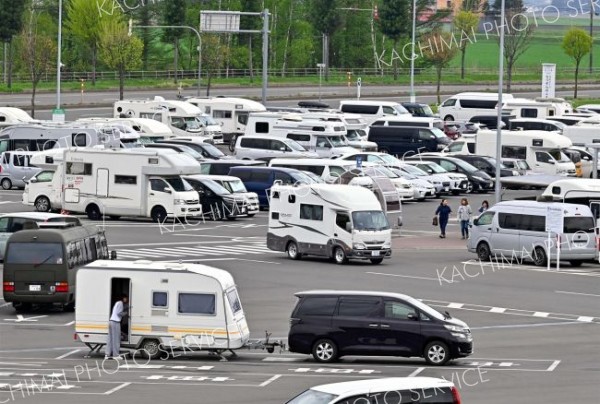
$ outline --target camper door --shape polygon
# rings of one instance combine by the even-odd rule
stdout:
[[[115,303],[121,299],[124,295],[128,296],[128,303],[124,305],[124,310],[127,311],[127,315],[123,316],[121,323],[121,341],[122,345],[128,344],[131,340],[132,316],[133,303],[132,296],[132,283],[130,278],[111,278],[111,288],[110,301],[109,316],[112,315],[112,311]]]

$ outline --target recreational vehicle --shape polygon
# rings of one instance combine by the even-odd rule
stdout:
[[[157,140],[171,138],[174,136],[172,130],[166,125],[156,120],[147,118],[82,118],[77,120],[77,122],[90,123],[113,123],[127,126],[132,128],[138,135],[140,143],[145,143]]]
[[[0,107],[0,128],[6,127],[14,125],[30,124],[36,122],[28,113],[21,109],[12,107]]]
[[[507,115],[513,115],[519,118],[533,118],[544,119],[548,117],[559,115],[559,112],[553,102],[542,102],[529,99],[519,98],[514,98],[503,102],[502,110],[502,114]]]
[[[115,102],[113,114],[114,118],[147,118],[156,120],[165,124],[178,136],[182,135],[187,136],[191,135],[206,136],[212,138],[217,137],[214,142],[222,141],[222,134],[221,127],[211,118],[205,114],[197,107],[184,101],[180,101],[166,100],[161,97],[155,97],[155,100],[124,100]]]
[[[70,212],[86,213],[90,220],[100,220],[103,215],[115,218],[122,216],[133,216],[150,217],[157,222],[163,222],[168,218],[199,218],[203,212],[197,194],[180,175],[200,173],[200,166],[194,159],[184,154],[169,150],[143,150],[65,149],[61,170],[63,188],[62,199],[62,208]]]
[[[266,108],[261,103],[243,98],[223,97],[212,97],[210,98],[190,98],[185,101],[198,107],[205,113],[213,118],[221,126],[223,134],[223,143],[229,143],[239,135],[244,134],[250,113],[265,112]]]
[[[352,161],[346,161],[338,159],[324,159],[302,158],[297,159],[293,158],[278,158],[270,160],[269,165],[271,167],[285,167],[313,173],[319,176],[329,183],[333,183],[345,172],[357,166],[356,163]]]
[[[332,111],[309,111],[302,114],[303,119],[310,120],[332,122],[338,122],[344,125],[346,129],[345,137],[346,137],[348,145],[357,149],[364,151],[377,150],[377,144],[373,142],[368,142],[367,137],[369,128],[365,119],[360,116],[362,115],[355,114],[343,113],[334,110]]]
[[[124,294],[128,295],[129,303],[128,321],[121,324],[123,337],[120,345],[124,348],[137,349],[141,355],[151,359],[164,355],[177,356],[176,350],[204,350],[220,353],[241,348],[248,343],[250,334],[243,309],[233,277],[226,271],[203,265],[144,261],[112,261],[100,260],[79,269],[77,273],[77,289],[75,316],[75,330],[77,339],[89,347],[92,352],[97,351],[108,341],[108,321],[113,305]]]
[[[393,126],[414,127],[437,128],[443,131],[445,128],[444,123],[441,119],[434,117],[425,117],[403,116],[400,117],[394,116],[389,117],[387,116],[376,120],[371,126]]]
[[[587,144],[598,143],[600,142],[600,129],[598,126],[590,125],[583,125],[575,124],[577,125],[568,126],[563,130],[563,134],[566,138],[570,139],[574,146],[578,146],[585,147]]]
[[[298,260],[304,255],[312,255],[333,258],[337,264],[344,264],[350,259],[370,260],[374,264],[379,264],[391,256],[391,228],[378,200],[372,192],[365,188],[346,185],[316,184],[296,186],[287,186],[275,184],[271,189],[271,198],[267,238],[267,247],[276,251],[285,251],[290,259]]]
[[[538,198],[539,201],[550,202],[559,202],[585,205],[590,207],[596,219],[600,219],[600,179],[562,179],[554,182],[549,185]]]
[[[494,115],[499,98],[497,93],[471,92],[467,92],[457,94],[443,101],[438,110],[439,116],[445,121],[467,121],[473,117],[479,115]],[[503,94],[503,100],[508,100],[513,99],[512,94]]]

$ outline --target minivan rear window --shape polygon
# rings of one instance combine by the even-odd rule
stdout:
[[[365,105],[349,104],[345,104],[340,107],[342,112],[350,113],[365,114],[372,115],[376,114],[379,110],[379,105]]]
[[[594,221],[592,217],[564,217],[564,227],[563,232],[566,234],[571,233],[582,232],[593,233],[595,228]]]
[[[380,308],[380,298],[356,297],[358,298],[341,298],[338,310],[338,316],[366,317],[376,316]]]
[[[304,297],[301,302],[296,314],[297,317],[304,316],[332,316],[336,307],[338,298],[336,297]]]

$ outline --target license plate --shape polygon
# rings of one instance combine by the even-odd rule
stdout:
[[[41,285],[29,285],[29,291],[37,292],[41,291]]]
[[[374,257],[378,257],[380,255],[380,251],[372,251],[372,256]]]

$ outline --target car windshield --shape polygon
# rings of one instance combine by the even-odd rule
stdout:
[[[309,176],[302,171],[293,174],[294,179],[297,183],[310,184],[317,183],[314,179]]]
[[[226,155],[223,152],[213,145],[208,143],[203,143],[202,147],[208,154],[214,157],[221,157]]]
[[[248,192],[245,187],[242,181],[240,180],[225,180],[221,182],[221,185],[230,192],[233,193],[244,193]]]
[[[391,165],[395,165],[398,164],[398,158],[397,160],[394,156],[387,154],[379,154],[378,157],[386,163]]]
[[[342,147],[347,145],[343,138],[340,136],[329,136],[328,139],[332,146],[335,147]]]
[[[200,124],[199,120],[195,117],[191,116],[192,117],[183,117],[183,119],[186,125],[185,128],[187,130],[196,130],[200,129]]]
[[[447,138],[446,134],[441,130],[438,128],[432,128],[430,129],[433,135],[437,138]]]
[[[214,125],[219,125],[213,118],[208,115],[204,115],[204,114],[197,117],[198,121],[205,126]]]
[[[174,191],[178,192],[189,191],[193,191],[193,189],[188,182],[183,179],[180,177],[165,177],[164,180],[172,187]]]
[[[395,105],[394,104],[394,108],[398,113],[399,114],[410,114],[408,110],[401,105],[399,104]]]
[[[429,105],[422,105],[420,108],[421,112],[423,116],[433,117],[434,115],[433,111],[432,110]]]
[[[484,159],[493,166],[496,166],[497,164],[495,159],[490,157],[485,157]],[[505,165],[506,164],[501,163],[500,164],[500,168],[505,169],[509,168]]]
[[[288,139],[283,139],[284,143],[294,151],[306,151],[306,149],[298,143],[296,141]]]
[[[217,182],[213,180],[207,180],[203,181],[203,184],[216,194],[219,195],[226,195],[230,194],[230,191]]]
[[[346,139],[354,141],[358,141],[362,140],[362,138],[364,131],[360,130],[347,129]]]
[[[353,228],[358,231],[380,231],[389,229],[389,224],[386,215],[381,211],[356,211],[352,212],[352,216]]]
[[[465,172],[470,173],[474,173],[479,170],[478,169],[470,164],[461,160],[455,159],[457,160],[452,160],[453,163],[463,169]]]
[[[524,160],[520,160],[515,162],[519,169],[528,170],[530,170],[531,169],[527,162]]]
[[[445,173],[449,172],[436,163],[427,163],[425,166],[430,169],[435,173]]]
[[[391,170],[388,168],[384,166],[377,166],[373,167],[365,168],[364,173],[370,176],[384,176],[390,178],[398,178],[399,176]]]
[[[410,165],[403,165],[401,168],[401,170],[407,173],[409,173],[416,176],[427,176],[427,173],[420,169],[420,168]]]
[[[302,171],[302,173],[309,177],[315,183],[325,183],[325,181],[321,177],[316,174],[309,171]]]
[[[339,396],[328,393],[318,391],[310,389],[305,391],[291,400],[285,404],[327,404],[331,402]]]
[[[548,155],[549,153],[557,162],[564,163],[571,162],[571,161],[561,150],[557,149],[553,149],[548,151]]]

